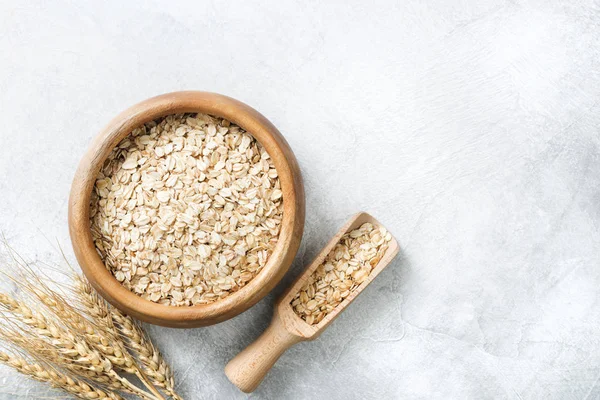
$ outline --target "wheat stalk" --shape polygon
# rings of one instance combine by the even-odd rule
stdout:
[[[131,349],[134,351],[143,367],[146,374],[151,380],[153,384],[164,389],[173,399],[179,400],[183,399],[175,392],[174,379],[171,369],[162,356],[142,329],[133,319],[114,308],[110,308],[110,314],[121,333],[127,340]]]
[[[21,357],[3,352],[0,352],[0,362],[5,364],[13,368],[17,371],[34,379],[49,384],[55,388],[61,389],[79,398],[85,399],[112,400],[124,400],[119,394],[106,392],[83,381],[71,378],[67,375],[56,370],[48,365],[29,362]]]

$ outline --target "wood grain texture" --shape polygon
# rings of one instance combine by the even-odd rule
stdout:
[[[279,313],[275,312],[272,321],[265,331],[253,342],[228,363],[225,369],[225,373],[232,383],[245,393],[249,393],[253,391],[257,388],[271,368],[283,353],[293,345],[306,339],[287,330]]]
[[[69,229],[74,252],[83,271],[97,291],[112,304],[126,313],[146,322],[171,327],[185,328],[211,325],[233,317],[246,310],[267,294],[281,279],[291,264],[300,244],[304,227],[305,207],[304,191],[300,170],[294,154],[280,132],[262,115],[247,105],[231,98],[219,94],[195,91],[168,93],[146,100],[124,111],[109,123],[92,142],[87,152],[81,160],[73,181],[69,202]],[[117,144],[135,128],[147,122],[166,115],[185,112],[200,112],[224,118],[238,125],[254,136],[265,148],[273,160],[281,182],[284,209],[281,231],[276,248],[259,274],[240,290],[214,303],[184,307],[176,307],[157,304],[136,295],[120,284],[106,268],[98,254],[92,239],[89,220],[89,208],[91,195],[97,174],[106,158]]]
[[[303,286],[318,266],[322,263],[344,234],[357,228],[367,222],[380,226],[383,226],[368,213],[362,212],[352,217],[334,236],[306,269],[279,299],[275,307],[274,315],[270,325],[262,335],[229,362],[225,368],[225,372],[230,381],[243,391],[248,393],[254,391],[280,356],[291,346],[301,341],[316,339],[347,307],[391,261],[397,254],[399,250],[398,242],[392,237],[388,248],[383,256],[364,282],[359,286],[319,323],[315,325],[309,325],[295,313],[290,304],[295,295]]]

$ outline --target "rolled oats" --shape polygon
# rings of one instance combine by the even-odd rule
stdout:
[[[237,291],[251,280],[265,265],[277,242],[283,215],[283,198],[278,174],[268,153],[251,135],[228,121],[202,114],[171,115],[138,128],[119,143],[106,160],[97,178],[91,201],[90,220],[93,239],[97,249],[106,266],[125,287],[146,299],[162,304],[180,306],[210,303]]]
[[[379,262],[388,248],[391,235],[384,227],[377,227],[370,223],[365,223],[358,228],[344,235],[310,276],[305,284],[291,301],[291,305],[297,315],[311,325],[317,324],[365,281],[371,272]]]

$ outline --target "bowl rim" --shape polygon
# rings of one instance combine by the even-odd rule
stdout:
[[[255,304],[274,288],[289,268],[299,247],[304,227],[305,209],[304,188],[298,163],[288,143],[274,125],[261,114],[249,106],[235,99],[215,93],[198,91],[182,91],[164,94],[140,102],[120,113],[94,138],[80,162],[73,179],[69,200],[69,230],[73,249],[80,267],[94,288],[109,302],[122,311],[143,321],[159,325],[184,328],[211,325],[232,318]],[[199,112],[224,118],[239,126],[256,138],[265,148],[273,160],[280,179],[284,209],[281,229],[276,247],[261,271],[241,289],[213,303],[190,306],[168,306],[146,300],[125,288],[104,265],[93,243],[89,221],[90,201],[97,174],[106,159],[114,147],[136,127],[160,117],[185,112]]]

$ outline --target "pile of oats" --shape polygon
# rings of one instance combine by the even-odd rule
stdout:
[[[376,227],[370,223],[364,223],[361,227],[345,234],[326,257],[323,263],[319,265],[299,292],[290,303],[297,315],[311,325],[318,324],[327,314],[333,310],[361,284],[368,276],[381,259],[388,248],[391,235],[384,227]]]
[[[125,287],[146,299],[162,304],[180,306],[211,303],[238,290],[250,281],[265,265],[277,242],[283,215],[283,199],[277,172],[267,152],[251,135],[228,121],[202,114],[181,114],[168,116],[136,129],[116,147],[107,159],[97,178],[91,203],[90,222],[95,245],[106,266]]]

